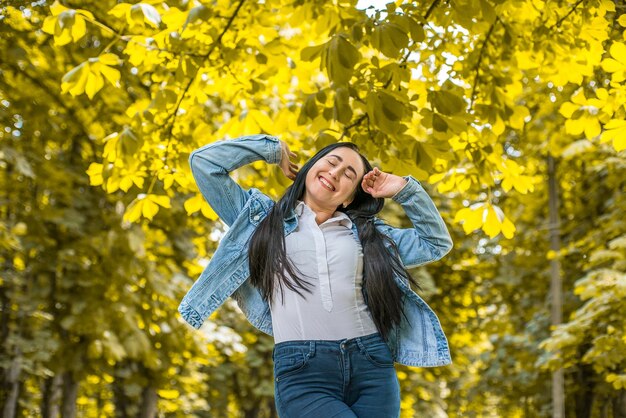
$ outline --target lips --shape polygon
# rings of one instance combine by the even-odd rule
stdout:
[[[321,176],[318,177],[318,178],[320,182],[323,186],[329,190],[334,191],[335,189],[335,187],[326,179]]]

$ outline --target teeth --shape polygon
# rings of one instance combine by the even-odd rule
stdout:
[[[328,188],[332,190],[334,190],[333,186],[329,184],[326,180],[321,177],[319,177],[319,178],[322,183],[323,184]]]

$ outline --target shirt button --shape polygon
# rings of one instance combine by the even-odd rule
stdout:
[[[256,221],[260,219],[260,216],[258,215],[256,215],[252,218]]]

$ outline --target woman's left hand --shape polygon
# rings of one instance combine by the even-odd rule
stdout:
[[[403,177],[383,172],[376,167],[372,170],[364,175],[361,185],[364,191],[376,198],[388,198],[394,196],[399,191],[408,183]]]

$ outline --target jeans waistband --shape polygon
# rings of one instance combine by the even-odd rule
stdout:
[[[297,340],[283,341],[275,344],[275,349],[286,347],[298,347],[309,346],[312,350],[316,347],[323,347],[347,349],[353,347],[362,347],[362,346],[378,342],[385,342],[380,333],[377,332],[368,335],[350,338],[335,340]]]

